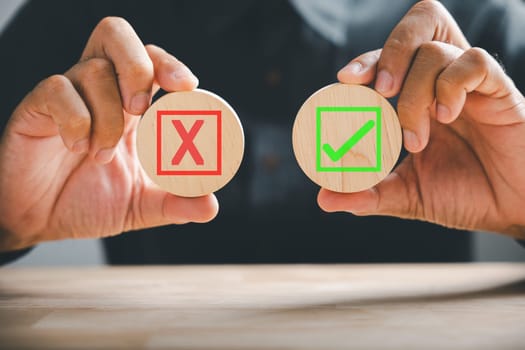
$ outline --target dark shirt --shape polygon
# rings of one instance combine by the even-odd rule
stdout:
[[[470,234],[440,227],[432,224],[386,217],[357,217],[345,213],[327,214],[318,209],[316,198],[318,189],[299,169],[292,152],[291,129],[297,111],[306,98],[316,90],[336,80],[336,71],[349,60],[364,51],[381,47],[391,30],[408,8],[410,3],[383,1],[384,15],[354,28],[347,46],[336,47],[308,25],[287,1],[169,1],[34,1],[26,5],[1,37],[0,72],[3,82],[0,88],[3,103],[0,107],[5,124],[14,107],[37,82],[52,74],[64,72],[77,61],[91,31],[102,18],[109,15],[124,17],[134,28],[143,42],[159,45],[187,64],[200,79],[200,87],[214,92],[226,99],[238,113],[245,129],[246,149],[240,171],[226,187],[217,192],[221,208],[218,217],[208,224],[174,225],[122,234],[105,240],[104,244],[109,262],[117,264],[173,263],[375,262],[465,261],[470,259]],[[450,2],[450,10],[457,16],[473,43],[499,55],[502,60],[517,63],[516,58],[524,51],[517,51],[510,57],[503,46],[502,37],[505,33],[505,9],[488,1]],[[519,76],[518,83],[523,83],[523,67],[508,70]],[[488,6],[492,10],[482,15],[472,9],[485,10]],[[480,21],[491,26],[479,26]]]
[[[0,254],[0,266],[1,266],[14,261],[18,259],[28,253],[33,248],[27,248],[25,249],[18,250],[14,251],[2,252]]]

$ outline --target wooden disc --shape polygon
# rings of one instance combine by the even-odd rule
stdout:
[[[208,91],[198,89],[191,91],[169,93],[160,98],[146,111],[139,124],[137,134],[137,144],[138,156],[143,168],[150,178],[163,189],[177,195],[187,197],[196,197],[212,193],[220,189],[230,181],[239,168],[244,153],[244,136],[241,124],[234,110],[222,98]]]
[[[372,89],[362,86],[336,83],[320,89],[307,99],[298,112],[293,129],[293,146],[295,155],[301,168],[310,179],[322,187],[338,192],[358,192],[372,187],[389,174],[399,157],[402,143],[401,129],[396,112],[388,101]]]

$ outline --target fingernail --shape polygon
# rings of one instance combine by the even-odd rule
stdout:
[[[191,71],[190,69],[185,66],[181,66],[171,74],[176,80],[182,80],[186,79],[191,81],[194,85],[198,85],[199,80],[198,79]]]
[[[150,93],[141,92],[137,94],[131,99],[130,110],[130,112],[137,115],[141,114],[145,111],[149,104],[150,99],[149,94]]]
[[[385,70],[381,70],[378,74],[376,80],[375,89],[382,94],[388,93],[388,92],[392,90],[393,86],[393,80],[392,76],[389,72]]]
[[[449,120],[450,114],[450,110],[445,105],[439,104],[438,103],[436,110],[436,117],[439,122],[443,123],[447,123]]]
[[[82,139],[84,140],[77,141],[72,147],[72,152],[77,154],[81,154],[86,153],[89,149],[89,140],[87,139]]]
[[[358,75],[362,72],[364,67],[363,66],[360,62],[351,62],[346,66],[341,69],[341,73],[351,74],[354,75]]]
[[[95,156],[95,160],[100,164],[106,164],[110,162],[113,157],[114,153],[114,149],[112,148],[107,148],[99,150]]]
[[[419,141],[417,135],[412,131],[405,129],[404,128],[403,132],[405,144],[405,148],[409,149],[410,150],[418,150],[419,148]]]

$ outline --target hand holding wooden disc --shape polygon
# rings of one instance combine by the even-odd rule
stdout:
[[[319,90],[307,99],[298,112],[293,129],[293,146],[295,155],[301,168],[310,179],[322,187],[338,192],[358,192],[372,187],[389,174],[399,157],[402,142],[401,129],[396,112],[387,100],[370,88],[358,85],[350,85],[335,83]]]
[[[137,144],[138,156],[144,170],[152,180],[163,189],[174,194],[187,197],[196,197],[212,193],[226,185],[236,173],[240,165],[244,150],[244,137],[241,124],[235,112],[222,98],[208,91],[198,89],[193,91],[175,92],[167,94],[152,104],[141,119],[137,132]]]

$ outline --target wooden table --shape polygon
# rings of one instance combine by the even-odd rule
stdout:
[[[436,265],[287,265],[265,266],[182,266],[148,267],[57,268],[24,269],[4,267],[0,269],[0,348],[74,349],[81,348],[259,349],[525,349],[525,264],[440,264]]]

